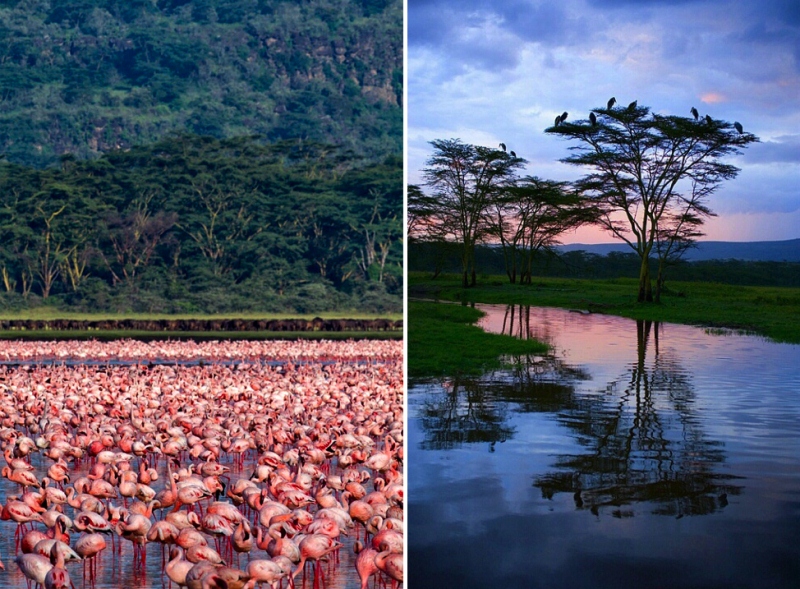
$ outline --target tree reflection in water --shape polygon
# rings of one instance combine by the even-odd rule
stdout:
[[[425,437],[421,445],[423,449],[449,449],[470,442],[505,442],[517,433],[508,418],[514,412],[541,412],[554,414],[559,422],[571,431],[585,452],[557,457],[553,472],[535,476],[534,484],[546,499],[561,493],[572,493],[576,508],[598,515],[602,511],[616,517],[632,517],[635,513],[633,506],[638,504],[651,513],[675,516],[710,514],[726,506],[728,495],[738,495],[743,488],[733,483],[738,477],[720,472],[726,458],[722,443],[709,438],[703,430],[690,374],[682,368],[676,356],[659,348],[659,323],[636,321],[637,356],[626,372],[597,392],[576,391],[577,382],[591,378],[588,374],[555,358],[537,356],[516,358],[511,368],[486,374],[478,378],[455,377],[430,390],[419,414]],[[530,314],[521,309],[519,313],[507,312],[503,331],[524,336],[531,331]]]
[[[727,496],[740,494],[742,487],[731,482],[739,477],[719,472],[719,467],[726,461],[721,442],[709,439],[702,430],[702,423],[696,414],[695,395],[690,375],[681,367],[675,357],[659,350],[659,324],[648,321],[637,321],[637,358],[625,374],[608,385],[603,395],[576,408],[558,411],[558,420],[574,431],[587,452],[577,455],[560,456],[555,464],[560,471],[535,478],[534,486],[540,488],[544,497],[550,497],[559,492],[572,492],[577,507],[598,514],[601,507],[608,507],[615,517],[632,516],[634,511],[624,508],[636,503],[651,503],[653,513],[678,517],[711,513],[727,505]],[[648,348],[652,338],[652,359],[648,360]]]
[[[424,449],[450,449],[465,443],[482,442],[494,443],[507,441],[517,432],[508,424],[509,414],[514,411],[527,412],[555,412],[574,404],[574,380],[588,378],[585,374],[550,356],[524,356],[513,358],[510,368],[487,373],[479,377],[457,376],[444,381],[431,388],[421,408],[420,417],[425,436],[420,446]]]

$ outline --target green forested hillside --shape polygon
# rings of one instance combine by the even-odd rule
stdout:
[[[245,312],[400,311],[402,303],[402,4],[401,0],[0,0],[0,257],[0,309],[19,309],[43,304],[69,310],[161,312]]]
[[[16,308],[45,303],[75,310],[109,310],[151,312],[222,312],[253,311],[309,313],[357,309],[363,312],[398,312],[401,308],[402,274],[402,158],[394,157],[368,165],[337,149],[305,142],[264,143],[256,138],[217,139],[173,134],[154,144],[115,152],[90,161],[63,156],[59,167],[39,169],[7,163],[0,164],[0,277],[2,284],[0,308]]]
[[[300,139],[340,145],[374,161],[402,152],[402,0],[0,0],[0,150],[10,162],[39,167],[54,163],[65,152],[84,160],[111,150],[152,143],[172,130],[223,138],[259,133],[271,141]]]

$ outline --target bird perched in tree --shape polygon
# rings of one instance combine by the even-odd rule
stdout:
[[[607,104],[607,109],[610,110],[611,110],[616,102],[616,98],[615,97],[611,97],[613,98],[610,98]]]
[[[556,116],[554,125],[557,127],[560,123],[561,122],[561,118],[560,116]]]
[[[628,105],[628,110],[632,110],[636,109],[638,100],[634,100],[633,102]]]
[[[706,115],[705,118],[706,123],[708,124],[712,124],[713,120],[710,116],[711,115]]]
[[[699,114],[698,110],[694,107],[692,107],[690,111],[696,121],[699,119]]]
[[[499,145],[503,152],[504,151],[505,153],[506,149],[506,144],[504,143],[500,143]]]
[[[589,118],[592,125],[592,126],[596,126],[597,122],[597,118],[595,114],[596,113],[590,112]]]
[[[512,150],[511,152],[510,150],[510,155],[515,158],[517,157],[516,153]]]
[[[560,122],[562,123],[567,120],[568,114],[568,112],[564,111],[560,117]]]
[[[738,122],[734,122],[734,126],[738,133],[741,134],[743,133],[743,128],[741,124],[737,121]]]

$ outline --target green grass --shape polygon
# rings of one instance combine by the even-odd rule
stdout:
[[[409,302],[408,314],[410,322],[408,327],[409,373],[412,377],[431,376],[459,373],[477,374],[501,364],[501,356],[542,353],[548,349],[546,345],[533,340],[521,340],[508,336],[488,333],[472,324],[482,316],[481,312],[469,307],[421,302]]]
[[[668,282],[660,304],[636,303],[637,281],[632,279],[592,280],[549,278],[536,279],[532,286],[511,285],[504,276],[482,276],[475,288],[463,289],[458,276],[444,276],[432,281],[422,273],[412,273],[409,279],[409,297],[428,298],[440,300],[505,304],[521,304],[579,309],[639,319],[695,325],[716,328],[734,328],[760,334],[779,342],[800,343],[800,288],[756,287],[697,282]],[[412,312],[409,316],[410,330],[418,319]]]

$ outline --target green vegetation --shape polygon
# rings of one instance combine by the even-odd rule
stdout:
[[[326,311],[384,314],[402,311],[402,2],[398,0],[65,0],[59,2],[0,0],[0,298],[0,312],[28,315],[43,305],[58,311],[165,314],[319,314]]]
[[[201,313],[241,313],[318,314],[323,311],[400,312],[402,307],[402,160],[396,156],[373,164],[329,146],[304,142],[266,143],[253,136],[223,140],[176,133],[150,145],[110,153],[96,160],[63,159],[60,167],[41,170],[9,163],[0,164],[0,257],[0,312],[17,312],[43,305],[80,312]]]
[[[413,377],[432,376],[451,374],[478,374],[501,364],[501,357],[505,355],[540,354],[547,350],[547,346],[534,340],[523,341],[509,336],[488,333],[471,324],[478,320],[482,314],[473,308],[457,305],[449,305],[421,302],[410,302],[408,306],[409,325],[408,329],[409,375]]]
[[[682,282],[711,282],[735,285],[800,287],[800,263],[783,261],[749,261],[733,259],[719,260],[683,261],[670,268],[670,280]],[[635,253],[613,252],[604,256],[579,250],[560,253],[542,252],[533,259],[532,277],[569,278],[605,279],[637,277],[641,261]],[[412,241],[408,249],[408,265],[410,271],[428,272],[430,276],[438,272],[455,273],[459,271],[459,245],[454,243],[423,243]],[[485,275],[497,275],[505,272],[505,263],[503,253],[499,247],[480,246],[476,248],[476,263]],[[651,260],[653,276],[657,271],[657,261]]]
[[[402,153],[402,77],[403,5],[401,0],[130,0],[3,0],[0,6],[0,151],[12,162],[37,167],[55,164],[65,152],[85,160],[113,150],[152,143],[175,131],[224,138],[260,133],[272,142],[291,139],[340,145],[374,161]]]
[[[660,304],[636,303],[636,286],[638,279],[624,278],[600,280],[541,278],[531,286],[509,285],[504,276],[480,276],[477,287],[462,289],[460,275],[444,275],[433,281],[418,273],[412,273],[410,277],[409,296],[451,301],[550,306],[584,310],[640,319],[744,330],[760,334],[781,342],[800,343],[800,288],[735,286],[716,283],[689,282],[674,282],[663,292]],[[417,315],[412,306],[409,313],[409,330],[412,334],[418,322],[429,321],[429,317]]]

